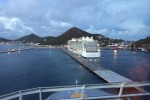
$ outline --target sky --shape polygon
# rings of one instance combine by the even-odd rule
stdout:
[[[68,29],[73,27],[77,27],[88,32],[95,34],[101,34],[108,37],[113,38],[128,40],[138,40],[145,37],[150,36],[150,0],[0,0],[0,37],[11,39],[16,39],[27,34],[34,33],[40,36],[57,36],[68,30]]]

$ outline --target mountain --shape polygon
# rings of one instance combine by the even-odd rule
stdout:
[[[0,42],[6,42],[10,41],[10,40],[2,38],[0,38]]]
[[[31,42],[36,43],[44,41],[43,38],[40,37],[32,33],[32,34],[27,35],[20,38],[15,41],[19,41],[23,43]]]
[[[22,37],[14,41],[17,42],[27,43],[29,42],[36,43],[40,43],[42,45],[63,45],[67,44],[67,41],[73,38],[79,38],[84,36],[85,37],[92,37],[99,42],[100,46],[107,46],[108,44],[115,43],[120,43],[124,41],[125,40],[117,39],[112,39],[104,36],[100,34],[92,34],[88,32],[82,30],[76,27],[72,27],[74,28],[71,28],[62,34],[56,37],[50,36],[44,37],[40,37],[34,34],[33,33]]]
[[[150,46],[150,37],[146,37],[148,38],[137,40],[139,41],[134,42],[131,46],[131,47],[135,47],[133,46],[138,47],[143,47]]]
[[[63,45],[67,43],[67,41],[73,38],[77,38],[85,36],[83,37],[85,37],[89,36],[87,37],[92,37],[97,40],[98,40],[103,37],[104,39],[104,36],[99,34],[92,34],[82,30],[76,27],[74,27],[68,30],[62,34],[56,37],[50,36],[44,37],[40,37],[34,34],[33,33],[22,37],[16,40],[17,41],[24,43],[30,42],[43,44],[46,45]]]
[[[67,43],[67,41],[73,38],[77,38],[85,36],[86,38],[86,36],[91,37],[95,38],[93,39],[98,39],[98,36],[103,36],[99,34],[91,34],[76,27],[74,27],[70,29],[65,32],[57,37],[53,38],[49,40],[48,41],[49,44],[54,45],[63,45]]]
[[[100,34],[92,34],[82,30],[76,27],[74,27],[68,30],[62,34],[56,37],[52,37],[46,38],[43,40],[47,40],[40,44],[56,45],[63,45],[67,44],[67,41],[73,38],[79,38],[84,36],[85,37],[92,37],[96,40],[98,40],[99,44],[102,46],[106,46],[111,43],[121,43],[125,40],[119,39],[112,39],[104,36]]]
[[[52,36],[45,36],[47,37],[43,37],[43,41],[40,42],[41,45],[49,45],[50,43],[49,42],[56,37]]]
[[[48,40],[56,37],[52,36],[45,36],[47,37],[43,37],[43,39]]]

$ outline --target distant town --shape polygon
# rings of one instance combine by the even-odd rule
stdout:
[[[92,34],[82,30],[76,27],[73,27],[62,34],[56,37],[50,36],[44,37],[40,37],[32,33],[32,34],[27,35],[15,40],[10,40],[2,38],[0,38],[0,45],[9,44],[23,44],[34,47],[38,47],[61,46],[65,46],[67,43],[67,41],[73,38],[79,38],[84,36],[85,37],[92,37],[99,42],[98,43],[98,44],[100,48],[102,48],[110,50],[120,49],[122,50],[127,49],[137,51],[150,52],[150,37],[146,37],[145,39],[141,39],[137,41],[127,41],[120,39],[114,39],[104,36],[100,34]]]

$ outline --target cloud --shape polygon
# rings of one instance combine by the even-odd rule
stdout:
[[[2,16],[0,16],[0,24],[2,28],[3,26],[3,30],[4,32],[8,31],[6,32],[20,33],[17,35],[27,32],[34,32],[34,31],[31,27],[25,26],[23,22],[18,18],[14,17],[10,18]]]
[[[125,22],[121,23],[120,28],[128,30],[132,32],[132,35],[134,33],[135,34],[141,31],[142,30],[148,30],[146,29],[150,26],[147,26],[142,22],[138,20],[136,20],[132,19],[134,20],[130,20],[124,21]]]
[[[4,17],[0,17],[0,23],[2,23],[5,29],[7,30],[14,31],[18,31],[18,30],[22,31],[20,30],[25,31],[32,31],[33,33],[33,29],[30,27],[25,26],[23,22],[18,18],[14,17],[10,18]]]
[[[136,40],[150,35],[150,29],[149,31],[150,21],[150,12],[149,14],[150,8],[150,1],[148,0],[93,0],[88,0],[84,1],[78,0],[62,0],[64,1],[58,0],[7,0],[3,0],[3,2],[0,1],[0,17],[4,16],[9,19],[9,22],[13,18],[17,18],[16,21],[12,22],[22,27],[22,28],[19,29],[25,29],[24,34],[29,34],[29,32],[28,31],[33,29],[35,33],[41,36],[47,35],[51,35],[56,36],[67,30],[69,28],[73,26],[77,26],[82,29],[86,30],[90,29],[91,32],[101,33],[101,34],[118,38],[129,39],[129,37],[133,37],[132,40]],[[16,26],[12,24],[9,28],[9,30],[16,30]],[[94,27],[95,28],[91,28],[90,25]],[[7,32],[11,34],[11,31]],[[136,34],[136,36],[133,35]],[[2,27],[5,28],[7,27]]]
[[[50,21],[50,24],[55,27],[65,27],[69,28],[72,27],[72,24],[66,22],[62,22]]]
[[[129,20],[129,23],[125,22],[121,25],[121,29],[113,29],[105,27],[106,28],[95,28],[94,26],[90,25],[90,27],[84,31],[87,31],[91,33],[99,33],[103,35],[107,36],[111,38],[118,39],[133,40],[135,41],[136,40],[138,39],[136,38],[141,39],[147,37],[145,36],[150,36],[150,26],[145,26],[141,23],[137,24],[136,22],[136,24],[131,22]],[[135,24],[135,26],[133,25]]]

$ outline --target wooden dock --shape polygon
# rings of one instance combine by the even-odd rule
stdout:
[[[99,77],[103,79],[109,83],[116,82],[121,82],[128,83],[133,81],[129,79],[124,77],[125,76],[121,76],[121,75],[114,72],[103,67],[99,64],[92,61],[89,60],[91,59],[87,59],[73,53],[64,48],[61,48],[62,50],[78,62],[86,68],[88,69]]]

